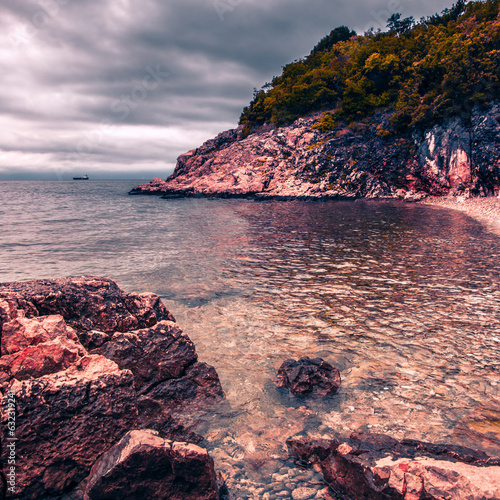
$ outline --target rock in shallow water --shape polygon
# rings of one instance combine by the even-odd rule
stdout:
[[[295,489],[292,491],[292,496],[293,500],[307,500],[312,498],[316,496],[317,490],[310,488],[304,487],[300,487]]]
[[[339,443],[337,439],[332,440],[332,450],[327,457],[323,459],[313,452],[318,448],[325,449],[324,442],[318,443],[313,438],[309,444],[305,438],[291,438],[287,442],[295,456],[301,460],[318,461],[325,479],[335,491],[356,499],[385,500],[389,499],[414,500],[462,500],[466,498],[472,500],[498,500],[500,496],[500,461],[490,459],[484,453],[453,445],[436,445],[413,440],[404,440],[400,442],[388,436],[376,434],[353,433],[350,438]]]
[[[312,394],[322,396],[335,394],[341,385],[341,379],[339,370],[335,367],[320,358],[311,359],[307,357],[302,357],[297,361],[290,359],[285,361],[278,370],[277,377],[277,386],[281,388],[288,388],[293,395],[302,396]]]
[[[218,496],[218,486],[213,461],[204,449],[192,444],[174,442],[161,438],[157,432],[149,430],[136,430],[128,433],[95,463],[88,478],[84,496],[84,500],[107,500],[111,499],[132,500],[166,499],[177,500],[216,500]]]

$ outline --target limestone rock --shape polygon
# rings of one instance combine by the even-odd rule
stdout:
[[[303,357],[296,361],[292,359],[287,360],[282,364],[277,373],[277,385],[281,388],[288,388],[293,395],[302,396],[312,394],[323,396],[330,394],[335,394],[341,385],[341,379],[339,370],[335,367],[320,358],[311,359],[307,357]]]
[[[414,440],[406,440],[398,441],[388,436],[376,434],[353,433],[349,439],[343,439],[341,443],[336,439],[332,440],[329,454],[323,459],[327,447],[325,442],[312,439],[308,444],[306,438],[288,440],[291,450],[302,460],[314,461],[319,464],[326,481],[337,492],[351,498],[377,500],[397,499],[406,500],[462,500],[466,498],[472,500],[497,500],[500,496],[500,461],[491,459],[484,453],[458,446],[426,443]],[[320,455],[314,452],[318,447],[323,451]]]
[[[187,368],[184,375],[175,379],[168,379],[156,386],[148,392],[148,396],[157,400],[163,401],[167,401],[172,405],[182,405],[186,403],[197,405],[206,400],[217,400],[223,397],[223,391],[217,373],[213,367],[203,362],[196,362]]]
[[[13,381],[7,390],[14,394],[17,406],[16,426],[16,459],[21,466],[17,468],[17,493],[10,498],[32,500],[59,495],[77,485],[88,473],[93,462],[128,431],[137,426],[137,406],[132,373],[127,370],[120,370],[114,362],[98,355],[85,356],[66,370],[31,380]],[[8,439],[5,412],[2,418],[3,439]],[[1,408],[6,408],[5,400]]]
[[[217,374],[213,367],[197,361],[198,357],[193,343],[174,322],[161,321],[151,328],[124,333],[115,333],[109,342],[91,352],[95,354],[100,354],[116,362],[120,368],[131,370],[134,375],[135,387],[139,395],[139,419],[141,427],[149,427],[172,439],[194,442],[199,442],[204,438],[191,430],[199,417],[198,411],[205,412],[207,403],[218,401],[225,396]]]
[[[45,375],[58,372],[69,367],[86,354],[86,351],[80,343],[64,338],[58,338],[58,339],[27,347],[21,351],[10,355],[4,356],[0,358],[0,385],[4,385],[8,381],[14,378],[20,380],[38,378]]]
[[[33,305],[24,299],[20,294],[14,293],[10,293],[3,297],[0,292],[0,341],[3,324],[11,321],[20,317],[24,317],[26,313],[31,316],[36,316],[38,313]]]
[[[162,438],[153,430],[136,430],[128,433],[115,445],[105,453],[93,466],[87,481],[84,498],[88,500],[105,500],[114,498],[122,500],[160,499],[183,500],[216,500],[218,496],[217,480],[212,459],[204,449],[192,444],[173,442]]]
[[[162,194],[168,189],[167,184],[163,179],[157,178],[153,178],[149,183],[136,187],[130,194],[147,194],[151,195],[158,194]]]
[[[13,293],[32,303],[39,315],[47,315],[60,314],[69,325],[75,329],[83,345],[88,348],[98,347],[92,343],[94,336],[91,332],[95,330],[106,333],[108,338],[100,338],[101,342],[110,338],[114,332],[125,332],[152,326],[162,320],[176,321],[172,315],[162,303],[158,296],[151,294],[128,294],[122,291],[114,281],[102,277],[82,276],[83,277],[64,278],[52,280],[39,280],[4,284],[0,285],[0,299],[8,297]]]
[[[163,381],[180,377],[185,374],[186,368],[198,360],[194,345],[176,324],[170,321],[161,321],[151,328],[125,333],[115,333],[110,340],[100,347],[92,351],[91,353],[100,354],[116,362],[121,369],[130,369],[134,375],[136,390],[140,393],[147,392],[148,388]]]
[[[57,315],[29,319],[21,316],[3,324],[2,351],[3,355],[0,359],[0,387],[12,379],[22,380],[36,378],[63,370],[75,363],[82,357],[88,354],[79,341],[73,329],[67,326],[62,317]]]
[[[36,345],[45,342],[52,341],[58,338],[64,338],[79,343],[78,337],[72,328],[67,326],[61,315],[42,316],[44,317],[31,318],[19,317],[3,324],[2,337],[1,354],[3,355],[16,353],[31,345]]]
[[[19,464],[16,481],[18,489],[12,498],[34,499],[45,498],[78,498],[78,491],[70,492],[88,473],[93,462],[119,440],[128,430],[153,426],[166,436],[199,442],[202,438],[191,429],[207,410],[206,402],[217,401],[224,396],[215,368],[198,361],[194,345],[175,323],[174,318],[155,294],[126,294],[112,281],[105,278],[79,277],[5,284],[0,284],[1,353],[0,362],[0,388],[4,398],[11,392],[17,403],[16,454]],[[7,426],[3,425],[3,439],[7,439]],[[6,424],[8,416],[4,412],[2,424]],[[89,355],[84,345],[93,349]]]

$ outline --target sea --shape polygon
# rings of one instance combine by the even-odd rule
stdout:
[[[154,196],[129,196],[128,191],[142,181],[0,181],[0,282],[82,275],[106,276],[128,291],[158,293],[196,346],[200,359],[216,367],[226,395],[224,403],[213,408],[197,425],[218,467],[230,478],[239,463],[241,498],[253,498],[245,489],[254,490],[286,462],[285,438],[297,434],[321,436],[358,431],[383,432],[397,438],[410,438],[469,446],[500,457],[500,237],[462,213],[435,207],[391,201],[259,201],[240,199],[164,199]],[[323,358],[341,370],[342,386],[335,396],[325,399],[294,398],[275,387],[276,371],[284,360],[304,356]],[[254,469],[245,470],[245,460],[250,460]],[[274,466],[260,469],[268,461]]]

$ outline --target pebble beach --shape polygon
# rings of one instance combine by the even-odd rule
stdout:
[[[494,197],[468,198],[462,197],[429,197],[419,202],[424,204],[461,211],[480,222],[489,230],[500,235],[500,197]]]

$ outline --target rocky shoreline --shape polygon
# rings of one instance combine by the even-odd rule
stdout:
[[[400,442],[385,435],[353,433],[350,437],[332,436],[330,440],[301,436],[288,439],[291,462],[286,463],[261,486],[253,486],[235,472],[227,486],[206,449],[200,446],[204,438],[191,430],[198,414],[209,411],[225,397],[215,369],[198,360],[195,348],[156,294],[126,294],[110,279],[88,276],[82,277],[0,284],[0,390],[2,397],[2,450],[0,495],[4,498],[33,500],[164,499],[180,500],[311,499],[457,499],[467,498],[493,500],[500,498],[500,461],[468,448],[406,440]],[[287,360],[277,374],[277,386],[285,386],[300,398],[336,392],[340,384],[339,370],[320,359],[303,358],[299,361]],[[258,460],[250,468],[264,466]]]
[[[195,149],[180,156],[173,174],[165,180],[156,178],[149,183],[135,187],[129,194],[155,194],[169,198],[202,196],[213,197],[247,197],[261,199],[281,199],[296,198],[327,199],[386,198],[416,201],[428,196],[498,196],[500,189],[500,103],[492,103],[488,108],[474,108],[467,124],[458,119],[449,120],[424,131],[410,130],[404,135],[395,135],[388,132],[390,114],[380,112],[365,122],[337,125],[333,130],[321,131],[317,126],[322,115],[318,113],[298,119],[290,125],[279,127],[265,125],[247,136],[242,127],[224,132]]]
[[[466,499],[500,499],[500,460],[491,460],[486,454],[457,446],[439,445],[408,439],[399,441],[383,434],[352,433],[349,438],[313,439],[302,437],[291,438],[287,442],[292,455],[303,461],[314,464],[322,473],[330,487],[342,498],[379,500],[394,499],[417,500]]]
[[[3,498],[30,500],[65,498],[96,500],[100,498],[159,498],[213,500],[220,498],[223,485],[216,475],[213,462],[205,450],[194,444],[203,438],[191,431],[194,412],[207,411],[208,403],[220,401],[224,396],[217,374],[213,367],[199,361],[194,345],[177,325],[172,315],[155,294],[126,294],[113,281],[100,277],[82,277],[0,284],[0,330],[1,334],[0,387],[2,398],[2,458]],[[163,464],[162,480],[153,487],[158,460]],[[152,484],[140,494],[136,494],[138,485],[148,481]],[[168,485],[168,496],[163,495],[164,486]],[[123,484],[129,484],[128,490],[123,492]],[[133,469],[127,473],[128,462]]]

